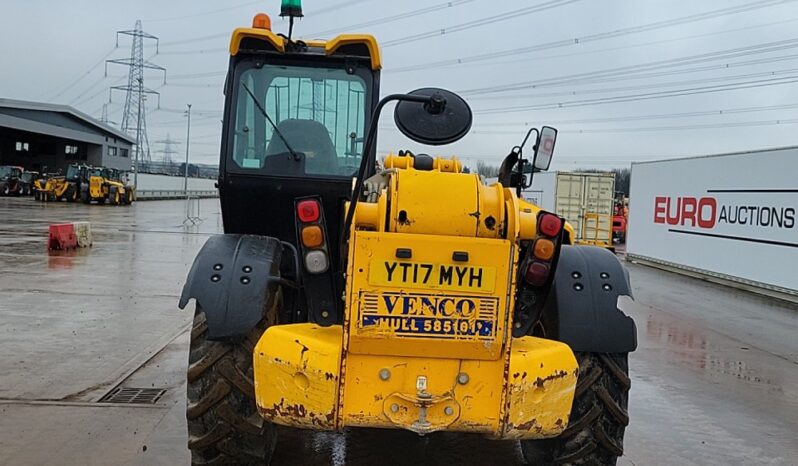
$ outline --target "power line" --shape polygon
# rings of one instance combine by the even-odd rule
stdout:
[[[351,25],[344,26],[329,30],[304,34],[303,37],[316,37],[332,33],[351,30],[363,27],[377,25],[381,25],[409,18],[414,17],[471,2],[476,0],[455,0],[441,3],[424,8]],[[229,33],[219,33],[188,39],[183,39],[162,44],[161,47],[168,47],[201,41],[220,38],[229,36]],[[160,55],[186,55],[218,53],[227,51],[229,49],[220,47],[216,48],[193,50],[182,50],[161,52]],[[316,13],[316,15],[338,9],[337,7],[331,6],[324,10]],[[358,3],[366,0],[353,0],[345,3]],[[569,1],[581,1],[579,0],[566,0]]]
[[[197,73],[193,73],[174,75],[170,75],[169,79],[172,80],[193,79],[198,78],[219,77],[226,76],[227,72],[225,71],[213,71],[211,72]]]
[[[389,41],[383,42],[382,47],[387,48],[433,37],[441,36],[485,26],[499,22],[517,18],[531,14],[575,3],[582,0],[550,0],[539,4],[519,9],[510,11],[496,15],[467,22],[444,28],[440,28],[407,36]]]
[[[455,0],[440,3],[426,7],[406,12],[358,23],[343,27],[339,27],[303,35],[303,37],[307,37],[322,36],[341,32],[354,30],[371,26],[382,25],[401,20],[418,16],[437,11],[455,7],[467,3],[472,2],[476,0]]]
[[[72,105],[72,104],[80,99],[84,96],[89,92],[93,90],[107,78],[107,76],[101,76],[99,79],[93,82],[90,85],[68,102],[68,105]]]
[[[146,22],[163,22],[187,19],[215,14],[232,10],[248,6],[263,3],[259,0],[257,1],[252,1],[213,10],[203,12],[186,14],[186,15],[177,16],[162,18],[145,19]]]
[[[794,109],[798,109],[798,103],[751,107],[744,107],[702,111],[670,113],[662,114],[650,114],[626,116],[594,118],[556,120],[546,120],[547,124],[555,125],[566,124],[584,124],[617,122],[659,119],[682,118],[686,118],[710,116],[718,116],[734,114]],[[474,128],[493,127],[506,127],[515,126],[528,127],[534,123],[528,122],[491,122],[489,123],[480,123]]]
[[[798,82],[798,76],[789,76],[787,77],[757,80],[739,83],[699,87],[640,94],[635,94],[612,97],[540,104],[502,107],[492,108],[474,111],[474,114],[484,114],[507,113],[531,110],[556,109],[606,104],[630,102],[655,99],[702,94],[745,89],[765,87],[795,83]]]
[[[344,8],[357,4],[367,2],[373,0],[346,0],[320,9],[316,11],[310,10],[309,16],[313,16],[315,17],[327,13],[339,11]]]
[[[94,90],[100,85],[108,78],[114,78],[120,80],[125,78],[128,76],[106,76],[101,77],[100,79],[92,83],[79,94],[76,95],[73,99],[69,101],[68,105],[73,105],[77,101],[78,101],[87,94],[93,90]]]
[[[523,89],[531,89],[566,84],[572,84],[582,82],[588,82],[592,79],[614,77],[624,77],[631,76],[636,73],[709,62],[722,59],[736,58],[763,53],[768,53],[798,47],[798,38],[765,43],[688,56],[631,65],[549,78],[462,90],[458,91],[465,95],[474,95],[515,91]]]
[[[116,47],[112,47],[108,52],[104,53],[102,57],[95,63],[85,72],[76,78],[66,86],[46,100],[51,102],[59,97],[71,89],[82,81],[87,76],[103,63],[110,56],[111,56],[116,49]]]
[[[223,114],[223,110],[196,110],[192,109],[192,114],[202,116],[220,116]],[[167,107],[160,107],[153,111],[158,111],[167,113],[184,114],[185,110]]]
[[[563,129],[558,132],[572,134],[593,134],[616,133],[647,132],[672,131],[717,129],[743,127],[762,126],[774,126],[798,124],[798,118],[790,119],[778,119],[737,122],[715,123],[683,125],[640,127],[593,128],[589,129]],[[472,131],[472,134],[517,134],[517,131],[478,131]]]
[[[202,36],[165,42],[160,45],[162,47],[171,47],[186,44],[192,44],[201,41],[229,37],[231,32],[227,31],[218,33]],[[346,0],[323,8],[313,13],[314,17],[339,10],[345,7],[372,0]],[[180,51],[176,52],[166,52],[162,54],[176,55],[193,53],[195,51]],[[203,51],[203,53],[207,53],[228,50],[226,49],[211,49]],[[262,2],[254,2],[258,3]]]
[[[599,53],[616,51],[662,44],[694,39],[734,33],[751,30],[798,22],[798,17],[784,20],[730,29],[721,30],[666,39],[644,42],[636,42],[632,44],[596,49],[564,54],[558,54],[534,57],[536,62],[552,59],[559,59],[587,55],[594,55]],[[525,62],[517,59],[503,61],[491,62],[478,61],[480,62],[466,62],[458,64],[445,65],[440,68],[463,67],[483,67],[487,66],[496,67],[502,65],[511,65]],[[387,68],[392,74],[408,72],[413,70],[405,68]]]
[[[394,69],[394,71],[405,71],[426,70],[446,66],[513,56],[539,51],[571,46],[596,41],[665,28],[708,19],[712,19],[728,15],[740,13],[796,1],[797,0],[764,0],[742,5],[661,21],[594,34],[529,46],[478,54],[451,59],[406,66]]]
[[[475,96],[471,100],[479,99],[502,100],[506,99],[515,100],[531,98],[587,95],[590,94],[601,94],[637,90],[666,88],[669,87],[708,83],[730,81],[755,78],[774,76],[791,73],[798,73],[798,68],[791,68],[791,69],[767,71],[756,73],[741,74],[735,75],[667,82],[618,87],[564,91],[536,94],[501,96],[486,95],[480,96]],[[614,81],[625,80],[629,78],[616,79]],[[793,59],[798,58],[797,54]]]
[[[678,126],[637,127],[597,129],[589,129],[565,130],[566,133],[588,134],[593,133],[618,133],[641,132],[673,131],[690,130],[698,130],[728,128],[763,126],[774,126],[798,124],[798,117],[791,119],[781,119],[758,121],[735,122],[708,124],[698,124]]]
[[[89,102],[101,94],[105,94],[107,90],[106,88],[102,88],[97,92],[81,100],[70,105],[77,107],[85,103]],[[112,86],[120,83],[128,77],[126,76],[121,76],[115,81],[111,83]],[[110,96],[109,101],[110,103]]]

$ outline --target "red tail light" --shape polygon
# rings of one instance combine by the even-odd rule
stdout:
[[[320,216],[320,207],[318,201],[311,199],[300,201],[297,205],[297,213],[300,220],[305,223],[315,222],[319,220]]]
[[[543,214],[539,219],[539,231],[545,235],[550,237],[554,237],[558,236],[561,230],[562,226],[562,220],[558,216],[551,214]]]
[[[545,284],[549,276],[549,268],[546,264],[539,262],[531,262],[528,267],[525,274],[525,279],[530,285],[537,286],[541,286]]]

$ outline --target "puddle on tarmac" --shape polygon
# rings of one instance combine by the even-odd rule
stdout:
[[[767,363],[767,357],[761,351],[723,336],[715,332],[702,329],[689,320],[679,320],[665,313],[637,305],[633,312],[638,328],[641,349],[654,349],[660,352],[657,358],[663,361],[663,372],[667,372],[666,368],[676,366],[689,369],[712,379],[721,379],[725,384],[730,380],[761,386],[768,392],[782,393],[786,381],[783,373]]]

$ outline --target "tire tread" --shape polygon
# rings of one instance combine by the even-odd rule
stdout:
[[[186,415],[189,433],[188,447],[192,455],[192,465],[241,465],[268,464],[275,446],[275,431],[274,426],[262,420],[256,410],[252,368],[252,353],[240,342],[221,342],[206,340],[207,324],[204,313],[198,307],[191,332],[191,342],[189,357]],[[256,341],[265,329],[265,324],[259,324],[246,339]]]
[[[524,455],[530,462],[543,460],[544,464],[579,466],[586,465],[615,465],[618,457],[623,455],[623,440],[625,429],[629,423],[628,406],[628,392],[631,386],[628,370],[627,354],[576,353],[579,364],[579,376],[568,427],[561,435],[552,439],[538,440],[525,440],[521,442]]]

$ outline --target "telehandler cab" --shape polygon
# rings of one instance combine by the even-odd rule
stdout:
[[[330,431],[356,427],[405,429],[423,435],[439,431],[478,433],[499,440],[520,441],[525,458],[532,464],[613,464],[622,453],[629,387],[627,356],[637,346],[635,323],[618,309],[618,297],[631,294],[627,274],[613,254],[601,248],[571,246],[572,230],[560,217],[518,198],[527,163],[545,171],[554,152],[556,129],[534,130],[528,143],[514,148],[503,164],[501,182],[487,187],[476,174],[464,173],[460,161],[404,151],[386,157],[381,168],[376,162],[377,122],[386,104],[396,102],[394,120],[403,135],[424,145],[447,145],[467,135],[473,118],[469,106],[456,94],[433,87],[379,98],[380,54],[373,36],[344,34],[327,41],[300,41],[272,32],[269,17],[260,13],[249,28],[236,29],[232,35],[221,148],[219,186],[225,234],[209,238],[194,261],[180,299],[180,308],[196,300],[187,374],[188,445],[194,464],[268,464],[277,441],[275,425]],[[291,21],[302,12],[297,0],[284,0],[282,13]]]

